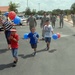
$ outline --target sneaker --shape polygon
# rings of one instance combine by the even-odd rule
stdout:
[[[47,50],[49,50],[49,47],[47,47]]]
[[[49,47],[47,47],[46,49],[48,52],[49,48]]]
[[[35,56],[36,55],[36,51],[31,55]]]
[[[13,64],[12,67],[16,67],[16,64]]]
[[[13,61],[13,63],[12,67],[16,67],[18,61]]]

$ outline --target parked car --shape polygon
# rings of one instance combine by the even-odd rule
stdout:
[[[36,17],[36,20],[41,19],[42,19],[43,16],[39,15],[34,16]]]
[[[25,17],[21,15],[19,16],[21,19],[20,25],[25,25],[26,21],[27,23],[27,18],[25,18]]]

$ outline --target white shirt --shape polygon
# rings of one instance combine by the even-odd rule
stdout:
[[[52,33],[53,29],[51,25],[47,25],[49,26],[45,25],[44,28],[44,37],[51,37],[52,35]]]

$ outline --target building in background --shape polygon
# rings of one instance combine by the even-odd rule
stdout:
[[[1,13],[4,13],[9,11],[9,6],[0,6],[0,9]]]

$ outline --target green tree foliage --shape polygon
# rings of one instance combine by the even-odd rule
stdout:
[[[43,10],[41,10],[36,13],[39,15],[44,15],[42,14],[46,11]]]
[[[71,12],[74,13],[75,13],[75,3],[73,3],[71,7]]]
[[[0,12],[0,16],[2,14],[1,10]]]
[[[36,9],[33,9],[32,12],[33,15],[37,14],[36,13]]]
[[[13,11],[17,13],[18,13],[18,9],[16,9],[20,6],[18,5],[20,4],[12,3],[12,0],[9,4],[9,11]]]
[[[64,9],[64,14],[67,15],[71,14],[71,10],[67,9],[65,11]]]
[[[57,15],[59,15],[60,14],[62,10],[60,9],[54,9],[52,12],[52,14]]]
[[[25,15],[30,15],[31,14],[31,10],[28,6],[25,11]]]

